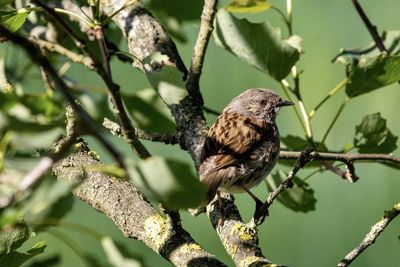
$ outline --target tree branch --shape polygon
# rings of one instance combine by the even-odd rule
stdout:
[[[194,95],[198,94],[199,88],[199,81],[205,56],[205,54],[211,34],[214,28],[213,23],[216,11],[218,0],[205,0],[203,9],[201,17],[201,21],[200,28],[196,43],[193,50],[192,58],[186,83],[188,88]]]
[[[51,52],[55,52],[66,57],[72,61],[72,62],[79,63],[91,70],[94,70],[94,64],[91,58],[90,57],[75,53],[59,44],[44,40],[34,37],[30,36],[28,40],[41,48]]]
[[[259,243],[258,230],[256,224],[252,221],[247,224],[244,223],[236,206],[235,207],[233,196],[221,192],[220,200],[216,199],[207,206],[207,214],[213,226],[216,230],[225,249],[234,262],[235,266],[280,266],[271,263],[262,253],[261,249],[258,244]],[[223,224],[219,223],[223,220]]]
[[[137,239],[141,241],[150,248],[176,266],[226,266],[208,253],[197,243],[193,239],[188,232],[185,231],[180,224],[174,223],[170,217],[165,218],[159,215],[145,198],[130,182],[121,180],[101,172],[95,171],[85,171],[84,166],[89,165],[93,166],[101,164],[85,144],[81,143],[80,150],[72,154],[68,157],[60,161],[53,167],[53,171],[59,180],[62,180],[74,185],[73,194],[109,217],[122,232],[127,237]]]
[[[180,133],[176,131],[174,132],[169,133],[149,132],[135,127],[135,131],[138,138],[145,140],[157,142],[162,142],[162,143],[174,145],[175,144],[179,144],[180,134]],[[107,118],[104,118],[103,125],[106,128],[114,135],[121,136],[121,129],[120,125],[112,121]]]
[[[346,162],[363,161],[372,161],[385,162],[400,163],[400,157],[395,156],[391,154],[370,154],[366,153],[360,154],[342,153],[323,152],[311,152],[310,156],[315,160],[327,160],[340,161],[346,163]],[[297,159],[302,152],[296,151],[280,151],[280,159]]]
[[[111,100],[114,106],[113,111],[121,126],[122,132],[127,142],[133,151],[135,153],[141,158],[145,158],[150,157],[150,154],[144,145],[137,138],[130,119],[127,113],[120,95],[120,86],[113,82],[109,61],[108,53],[104,36],[103,30],[101,25],[97,25],[94,30],[95,37],[98,42],[102,58],[101,63],[88,47],[85,40],[79,37],[73,30],[54,10],[54,9],[48,6],[40,0],[34,0],[33,2],[43,8],[52,18],[73,40],[78,40],[76,42],[85,54],[89,56],[93,62],[94,69],[99,75],[107,86]]]
[[[345,267],[349,265],[355,259],[366,249],[375,242],[377,238],[385,229],[393,219],[397,217],[400,213],[400,202],[395,205],[393,209],[389,211],[385,211],[383,218],[379,222],[372,226],[370,232],[367,233],[365,237],[360,244],[343,258],[337,266],[340,267]]]
[[[377,27],[371,23],[371,22],[361,6],[358,2],[357,0],[352,0],[352,2],[354,6],[357,11],[363,22],[367,28],[376,45],[381,52],[387,52],[387,51],[383,42],[377,30]]]

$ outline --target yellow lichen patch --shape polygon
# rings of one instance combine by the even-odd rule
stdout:
[[[170,233],[172,230],[170,226],[163,217],[158,214],[153,215],[155,216],[151,216],[145,220],[144,225],[144,229],[146,237],[150,239],[155,245],[157,250],[158,250],[164,245],[168,238],[171,233]]]
[[[200,245],[195,243],[192,243],[188,244],[186,243],[184,244],[179,248],[181,252],[185,253],[189,253],[193,251],[197,251],[202,250],[201,246]]]
[[[394,206],[395,209],[399,211],[400,211],[400,202],[395,205]]]
[[[249,257],[245,257],[245,259],[238,265],[241,266],[246,267],[244,266],[249,266],[254,263],[260,260],[260,257],[254,256],[247,256]],[[267,266],[267,265],[268,264],[264,265]]]
[[[234,245],[226,243],[225,245],[227,253],[232,256],[236,255],[236,254],[238,250],[238,245],[236,244],[232,244]]]
[[[256,240],[257,236],[256,235],[256,228],[252,228],[248,227],[238,224],[237,224],[233,226],[231,231],[231,235],[238,233],[239,237],[241,241],[251,241]]]

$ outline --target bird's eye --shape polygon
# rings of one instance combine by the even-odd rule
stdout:
[[[261,105],[265,105],[266,104],[266,100],[261,100],[260,103]]]

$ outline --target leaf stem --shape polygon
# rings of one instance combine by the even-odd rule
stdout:
[[[93,28],[95,24],[91,21],[84,17],[70,11],[64,9],[58,8],[54,8],[54,11],[58,13],[66,14],[70,16],[72,16],[78,18],[80,20],[84,21],[89,27]]]
[[[292,0],[288,0],[286,1],[287,13],[287,19],[288,23],[287,23],[290,37],[293,33],[292,26],[292,18],[293,20],[292,13]]]
[[[312,142],[313,138],[312,130],[308,114],[307,113],[304,104],[302,100],[300,100],[298,101],[300,110],[304,123],[306,136],[309,141],[311,140]]]
[[[331,90],[327,96],[318,104],[317,105],[308,115],[310,119],[314,116],[317,110],[328,100],[343,88],[344,88],[348,81],[348,78],[345,78]]]
[[[288,100],[293,102],[293,100],[289,93],[289,89],[291,92],[289,85],[286,80],[282,80],[280,83],[281,86]],[[294,110],[297,117],[305,133],[306,131],[306,127],[296,106],[293,106],[293,110]]]
[[[340,115],[347,103],[348,103],[349,99],[347,96],[339,108],[334,118],[328,128],[323,137],[322,141],[321,142],[321,146],[324,143],[328,135],[336,122]]]

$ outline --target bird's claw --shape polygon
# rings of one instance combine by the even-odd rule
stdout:
[[[253,219],[256,225],[260,225],[264,222],[266,217],[269,216],[268,207],[267,203],[264,203],[260,201],[256,201],[256,208],[253,217]]]

